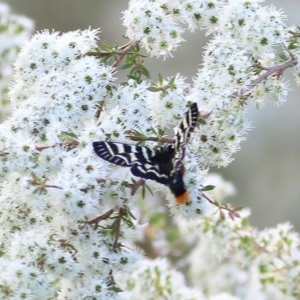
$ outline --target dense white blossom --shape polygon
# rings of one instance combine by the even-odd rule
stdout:
[[[131,0],[123,16],[127,37],[134,43],[139,42],[151,56],[169,57],[183,41],[184,30],[204,29],[210,35],[203,54],[203,61],[191,82],[179,74],[153,81],[147,77],[135,78],[132,74],[121,84],[117,82],[120,61],[128,47],[121,47],[112,54],[119,55],[112,67],[101,59],[101,51],[98,47],[99,31],[90,29],[63,33],[44,31],[36,34],[22,49],[14,65],[15,72],[9,95],[12,109],[12,115],[0,124],[0,198],[1,206],[0,299],[121,299],[198,299],[225,300],[246,299],[295,299],[299,298],[300,258],[300,239],[289,223],[259,231],[249,224],[250,210],[234,209],[222,204],[223,200],[234,193],[234,187],[220,178],[209,173],[210,168],[229,165],[251,126],[247,117],[246,104],[252,102],[261,107],[269,96],[275,104],[282,104],[287,98],[288,85],[281,76],[285,68],[279,69],[281,62],[277,50],[280,45],[293,66],[300,52],[298,48],[293,55],[287,49],[291,35],[286,27],[283,12],[272,7],[264,6],[261,0],[240,1],[236,0],[191,1],[185,0]],[[169,187],[150,180],[141,183],[128,169],[113,165],[97,157],[91,143],[98,140],[107,140],[135,145],[141,144],[153,149],[161,146],[163,140],[174,136],[190,104],[196,102],[200,112],[199,121],[185,149],[183,182],[190,198],[186,204],[178,205]],[[22,44],[31,28],[29,20],[15,18],[25,29],[18,41],[7,39],[13,49]],[[11,73],[8,64],[15,55],[15,50],[11,50],[13,54],[0,63],[1,73]],[[0,4],[0,15],[10,21],[12,17],[7,6]],[[141,258],[142,252],[135,243],[147,249],[155,259]],[[180,270],[186,270],[188,281]],[[299,77],[299,68],[295,68],[295,75]],[[213,190],[204,190],[208,186],[214,186]]]
[[[291,255],[292,251],[296,256],[300,254],[299,241],[299,236],[294,232],[289,224],[282,224],[273,229],[268,229],[258,232],[249,225],[249,211],[240,211],[240,217],[234,221],[228,219],[224,222],[217,225],[212,219],[198,223],[194,221],[184,224],[185,220],[181,220],[180,228],[184,232],[191,232],[195,239],[198,241],[191,254],[188,258],[190,267],[190,278],[194,285],[202,290],[206,290],[208,295],[217,295],[220,291],[229,293],[238,297],[238,299],[280,299],[296,299],[291,295],[297,291],[297,284],[299,284],[299,275],[300,269],[295,262]],[[210,226],[213,226],[213,231],[208,234],[203,234],[208,230]],[[284,286],[289,286],[289,291],[285,290]],[[205,256],[205,260],[198,259]]]
[[[188,111],[188,104],[186,100],[186,92],[188,85],[182,77],[177,74],[173,79],[169,78],[158,84],[157,84],[156,88],[161,88],[163,91],[148,93],[147,104],[150,110],[153,121],[159,126],[163,128],[168,127],[173,127],[178,126],[178,123],[180,123],[182,118],[182,112]],[[164,87],[168,86],[169,84],[171,88],[164,92]],[[170,85],[169,82],[173,82]]]
[[[188,287],[182,274],[171,268],[167,261],[163,259],[151,260],[144,259],[139,261],[136,270],[131,273],[128,277],[119,278],[118,281],[122,287],[126,290],[125,299],[132,299],[136,300],[141,299],[149,300],[154,299],[169,299],[180,300],[182,299],[191,300],[195,299],[200,300],[205,299],[204,295],[199,291]]]
[[[108,201],[100,207],[100,198],[106,191],[104,185],[99,184],[99,169],[104,179],[110,172],[106,164],[98,160],[92,152],[91,140],[99,136],[101,131],[93,120],[97,105],[107,93],[106,87],[112,80],[112,69],[103,65],[99,60],[86,54],[96,46],[97,29],[61,34],[46,32],[35,35],[30,43],[23,48],[15,66],[16,71],[15,83],[11,89],[10,96],[14,110],[12,116],[0,125],[1,135],[1,153],[5,158],[1,166],[3,181],[1,188],[1,199],[2,207],[1,220],[2,224],[1,239],[6,250],[0,261],[0,266],[8,259],[22,266],[25,273],[33,268],[32,273],[37,274],[31,279],[23,276],[13,283],[9,278],[3,278],[1,285],[6,287],[15,298],[28,297],[32,299],[41,299],[40,292],[35,288],[37,276],[42,281],[43,298],[51,298],[57,292],[70,299],[74,299],[74,295],[81,297],[109,297],[113,295],[107,282],[110,270],[120,271],[127,265],[132,266],[139,254],[125,249],[120,249],[116,258],[114,258],[112,247],[104,246],[114,242],[85,224],[80,228],[77,222],[91,219],[111,208]],[[63,145],[64,141],[74,142],[78,146],[71,149]],[[124,197],[131,196],[129,190]],[[45,270],[47,275],[41,275]]]
[[[230,33],[230,36],[235,39],[237,44],[239,44],[241,48],[253,52],[253,54],[258,55],[265,52],[273,52],[274,48],[274,45],[286,42],[287,32],[284,17],[282,11],[272,6],[262,6],[263,0],[254,0],[250,1],[244,0],[231,0],[224,7],[222,10],[222,18],[220,18],[220,28],[222,28],[224,32]]]
[[[183,40],[182,36],[183,29],[173,20],[172,16],[165,12],[160,1],[149,1],[146,6],[144,2],[137,0],[133,0],[129,2],[129,7],[124,13],[123,23],[127,28],[127,36],[131,39],[141,40],[141,42],[149,53],[157,56],[161,55],[166,56],[170,55],[172,50],[176,49]]]
[[[32,20],[26,17],[18,15],[12,13],[9,6],[3,3],[0,3],[0,28],[1,26],[0,39],[1,43],[0,48],[0,106],[0,122],[7,116],[10,110],[9,101],[7,95],[9,85],[12,79],[13,71],[12,65],[20,49],[29,38],[33,30],[34,25]]]

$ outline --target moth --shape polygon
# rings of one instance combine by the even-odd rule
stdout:
[[[174,195],[178,204],[183,204],[189,202],[189,194],[185,186],[183,178],[185,170],[184,169],[183,159],[185,154],[185,149],[191,134],[197,125],[199,114],[197,103],[193,103],[185,114],[176,134],[173,138],[172,143],[164,145],[155,150],[148,147],[108,141],[99,141],[93,142],[93,147],[96,154],[101,158],[116,165],[124,167],[129,167],[132,174],[138,177],[148,180],[153,180],[164,185],[168,186],[171,191]]]

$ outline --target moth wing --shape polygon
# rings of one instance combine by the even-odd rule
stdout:
[[[189,142],[190,134],[191,134],[197,125],[199,114],[197,103],[193,103],[190,107],[188,111],[186,113],[183,119],[178,128],[178,130],[174,138],[174,142],[173,145],[174,145],[175,151],[180,151],[183,145]]]
[[[137,162],[141,163],[145,163],[149,161],[155,154],[155,152],[145,146],[141,147],[142,146],[130,145],[121,143],[102,141],[93,142],[93,147],[96,154],[103,159],[113,164],[125,167],[129,167],[133,165],[133,164]]]
[[[154,164],[150,163],[143,163],[145,164],[136,163],[131,167],[131,171],[134,176],[140,177],[144,179],[150,179],[162,184],[167,185],[168,183],[169,178],[167,174],[162,173],[159,169],[158,165]]]

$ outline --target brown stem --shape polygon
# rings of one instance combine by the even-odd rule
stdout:
[[[123,208],[119,208],[119,213],[116,221],[115,230],[115,239],[113,245],[113,249],[115,250],[119,248],[119,240],[120,234],[121,222],[124,214],[124,210]]]
[[[153,141],[163,143],[169,143],[169,144],[173,143],[173,139],[168,137],[163,137],[159,138],[155,137],[137,136],[133,135],[127,135],[126,138],[128,138],[134,141]]]
[[[270,256],[274,255],[274,256],[282,262],[287,268],[291,269],[292,267],[283,257],[278,254],[274,254],[270,251],[264,246],[263,246],[256,240],[255,239],[253,235],[251,237],[251,241],[253,245],[258,252],[262,252],[268,254]],[[238,238],[243,238],[243,236],[238,233],[237,234]]]
[[[287,32],[293,36],[291,37],[298,38],[300,37],[300,33],[292,31],[289,31]]]
[[[122,50],[118,52],[118,58],[112,65],[113,68],[117,68],[117,67],[127,53],[140,41],[138,40],[134,40],[130,42],[125,45],[121,48]]]
[[[45,185],[46,188],[50,188],[63,189],[62,187],[54,185]]]
[[[137,192],[138,188],[144,185],[145,184],[145,180],[141,178],[136,182],[134,182],[131,186],[131,194],[132,196]]]
[[[236,98],[242,98],[252,89],[260,83],[265,80],[269,77],[275,75],[275,74],[280,75],[282,74],[284,70],[297,64],[297,58],[287,49],[286,49],[291,57],[291,59],[281,64],[266,68],[266,71],[255,79],[251,81],[251,83],[245,88],[233,93],[233,94],[229,97],[233,99]]]
[[[235,210],[230,208],[226,206],[223,206],[214,201],[207,196],[203,193],[203,197],[209,202],[215,206],[221,211],[224,210],[228,211],[229,216],[232,220],[233,219],[236,217],[240,217],[240,216]]]
[[[112,50],[106,50],[90,51],[86,54],[89,55],[93,56],[106,55],[111,55],[115,53],[117,54],[121,54],[124,50],[125,49],[135,41],[134,39],[134,41],[130,41],[121,46],[117,47],[116,47]]]
[[[114,210],[114,209],[115,208],[111,209],[103,214],[89,221],[84,221],[79,223],[82,223],[91,225],[93,224],[97,226],[99,222],[103,221],[101,220],[105,220],[107,219],[113,214]]]
[[[68,149],[72,149],[78,145],[79,143],[76,141],[71,141],[73,142],[65,143],[58,143],[53,145],[47,146],[36,146],[35,149],[40,152],[47,149],[57,147],[57,146],[60,147],[65,146],[63,145],[67,146]]]

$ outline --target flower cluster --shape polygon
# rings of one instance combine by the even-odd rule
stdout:
[[[163,226],[158,214],[153,213],[151,225],[147,232],[148,243],[152,240],[152,253],[158,253],[167,257],[171,257],[172,266],[166,266],[165,262],[157,259],[153,261],[145,260],[140,261],[137,269],[126,279],[117,279],[133,299],[137,299],[137,293],[143,294],[146,286],[153,296],[159,291],[165,293],[172,291],[173,282],[177,280],[178,293],[187,286],[177,278],[176,269],[186,269],[188,281],[192,285],[191,292],[195,292],[195,288],[205,293],[205,299],[213,299],[224,300],[250,299],[254,298],[259,300],[268,299],[298,299],[299,295],[300,261],[300,241],[299,236],[288,223],[280,224],[274,228],[269,228],[259,231],[250,225],[250,212],[247,208],[239,211],[239,218],[222,220],[218,214],[212,214],[204,219],[187,219],[176,216],[171,227]],[[210,196],[214,199],[223,199],[233,192],[231,184],[225,182],[218,176],[209,176],[205,184],[217,184],[220,189],[211,191]],[[150,268],[157,268],[156,273]],[[169,276],[167,284],[164,280]],[[158,281],[162,285],[157,286]],[[199,300],[203,297],[199,294]],[[160,289],[163,284],[164,288]]]
[[[12,64],[16,57],[20,49],[24,43],[28,41],[30,35],[33,29],[33,22],[29,18],[13,14],[10,10],[9,6],[3,3],[0,3],[0,25],[1,29],[0,36],[1,43],[0,54],[0,111],[0,122],[8,115],[9,111],[9,102],[7,97],[7,93],[8,87],[10,83],[13,72]]]
[[[181,225],[179,228],[184,228],[184,232],[189,231],[194,235],[194,239],[199,240],[188,258],[190,267],[189,277],[194,286],[206,291],[208,295],[214,295],[224,292],[234,295],[241,299],[264,299],[268,298],[273,299],[297,299],[299,296],[300,271],[299,264],[300,253],[299,240],[299,235],[294,232],[290,224],[280,224],[275,228],[269,229],[265,229],[259,232],[249,225],[249,211],[245,210],[240,212],[240,219],[235,221],[229,220],[219,223],[214,219],[203,221],[201,225],[193,223],[189,225],[185,223],[185,227]],[[198,259],[205,256],[205,260]],[[214,230],[210,232],[210,227]],[[211,234],[205,234],[206,231]]]
[[[207,27],[214,27],[218,22],[219,14],[224,0],[206,1],[195,1],[197,0],[187,1],[178,0],[176,1],[154,0],[144,2],[136,0],[130,0],[128,9],[124,12],[123,23],[127,30],[127,36],[131,39],[141,40],[142,44],[149,53],[154,56],[162,56],[167,57],[176,49],[183,40],[182,36],[184,29],[181,24],[186,24],[190,30],[195,30],[198,26]]]
[[[245,107],[249,100],[261,105],[270,94],[278,104],[286,99],[287,87],[281,76],[284,71],[298,62],[288,47],[297,37],[297,32],[290,36],[281,11],[263,6],[260,0],[235,1],[158,0],[144,1],[131,0],[123,18],[128,37],[133,41],[111,52],[111,58],[104,60],[110,53],[99,49],[97,43],[99,30],[80,30],[63,34],[47,31],[36,34],[22,50],[15,64],[15,78],[9,94],[13,113],[0,126],[0,196],[1,210],[0,293],[0,299],[118,299],[119,285],[128,292],[129,299],[205,299],[248,299],[247,294],[257,299],[291,297],[299,297],[299,238],[287,224],[259,232],[249,225],[249,213],[246,209],[240,212],[220,203],[227,194],[233,193],[233,188],[218,178],[208,181],[209,168],[227,166],[251,127],[246,117]],[[91,142],[102,140],[145,146],[155,149],[165,142],[170,143],[183,118],[190,105],[196,101],[199,110],[198,123],[186,146],[182,169],[184,185],[189,194],[189,202],[177,206],[173,195],[167,186],[152,181],[142,182],[131,174],[129,169],[110,164],[96,156]],[[132,45],[141,44],[150,55],[167,57],[183,40],[182,35],[185,24],[189,30],[205,27],[212,35],[206,46],[201,67],[190,84],[180,75],[154,82],[130,72],[128,80],[119,85],[116,80],[120,61],[126,56],[127,63],[124,69],[146,70]],[[141,253],[133,246],[136,241],[152,251],[154,257],[162,254],[170,256],[175,268],[186,269],[194,288],[188,287],[182,274],[172,269],[166,259],[140,260]],[[282,44],[286,58],[283,62],[276,55],[275,46]],[[161,205],[160,199],[167,199],[173,222],[167,219],[165,206]],[[150,225],[139,225],[148,219]],[[156,224],[157,235],[151,233]]]
[[[107,86],[113,81],[113,70],[94,57],[87,54],[96,47],[98,30],[84,30],[60,35],[54,32],[37,33],[22,50],[15,64],[15,81],[10,93],[13,110],[12,116],[0,124],[1,138],[0,146],[2,183],[1,188],[1,238],[4,251],[0,263],[2,273],[0,294],[2,299],[9,298],[18,299],[25,298],[32,299],[51,298],[57,293],[61,299],[114,297],[111,273],[132,266],[140,253],[120,246],[123,236],[132,235],[135,225],[131,223],[119,228],[115,222],[115,217],[121,225],[127,217],[126,209],[115,211],[113,219],[109,218],[103,224],[102,230],[96,231],[89,225],[84,222],[110,209],[112,201],[118,201],[113,189],[118,182],[106,189],[110,182],[99,182],[100,169],[104,180],[111,170],[92,153],[91,140],[100,135],[101,130],[94,119],[98,105],[107,94]],[[122,189],[119,194],[124,193],[123,198],[130,197],[130,190]],[[117,226],[119,235],[112,235]],[[81,227],[77,222],[83,222]]]
[[[131,273],[129,277],[124,277],[117,280],[126,292],[123,299],[143,299],[147,300],[156,299],[169,299],[180,300],[182,299],[191,300],[195,299],[200,300],[205,299],[203,294],[198,290],[188,287],[181,273],[172,269],[168,262],[164,259],[149,260],[145,259],[139,261],[136,270]]]

